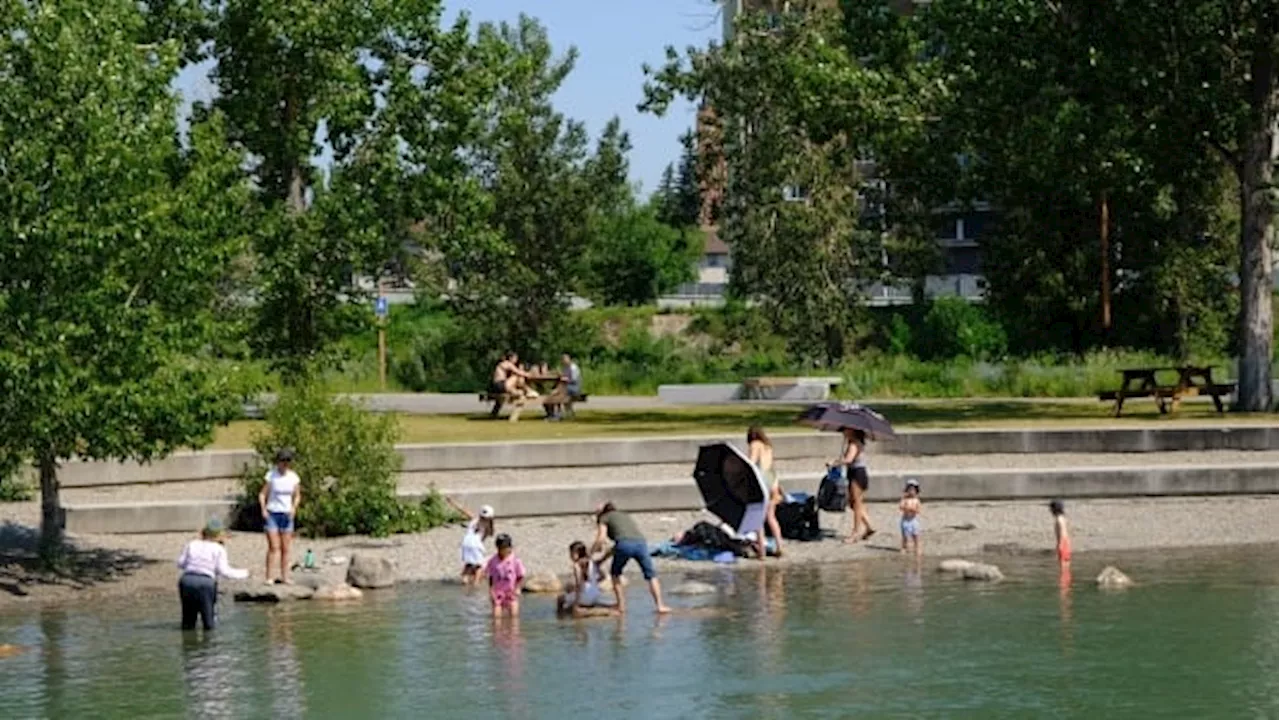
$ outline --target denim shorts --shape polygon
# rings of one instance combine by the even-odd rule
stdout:
[[[909,519],[903,518],[900,522],[901,533],[905,537],[919,537],[921,531],[920,518],[917,516]]]
[[[651,580],[656,577],[656,572],[646,543],[642,540],[622,539],[615,543],[611,568],[611,577],[617,577],[622,575],[623,570],[629,561],[635,560],[640,567],[645,580]]]
[[[282,512],[269,512],[265,522],[265,531],[270,532],[291,533],[294,529],[294,519],[291,514]]]

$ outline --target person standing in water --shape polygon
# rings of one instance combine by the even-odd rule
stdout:
[[[670,613],[670,608],[663,603],[660,584],[649,552],[646,540],[631,516],[616,509],[612,502],[604,502],[596,511],[595,518],[597,533],[591,548],[592,555],[598,553],[603,549],[606,538],[613,541],[614,545],[602,556],[601,561],[612,555],[611,576],[618,612],[625,613],[625,602],[620,578],[627,563],[633,560],[640,566],[644,578],[647,582],[658,614]]]
[[[1050,511],[1054,518],[1054,525],[1057,557],[1061,567],[1066,568],[1071,564],[1072,548],[1067,519],[1065,515],[1065,508],[1062,500],[1054,500],[1049,503]]]
[[[774,462],[774,451],[770,440],[762,428],[758,426],[751,426],[747,433],[749,460],[759,468],[771,492],[767,500],[765,521],[769,531],[775,539],[777,557],[781,558],[783,554],[782,535],[776,514],[777,508],[784,500]],[[758,543],[758,549],[761,561],[765,558],[765,535],[761,533]]]
[[[876,531],[872,528],[866,507],[865,496],[869,486],[869,479],[866,460],[866,445],[868,438],[864,431],[845,427],[843,434],[845,441],[844,451],[835,464],[845,467],[850,489],[850,508],[853,514],[853,526],[851,534],[845,541],[846,543],[869,539]],[[864,531],[860,536],[858,531],[861,526]]]
[[[525,567],[520,559],[515,556],[511,537],[506,534],[499,534],[495,540],[497,553],[491,557],[485,567],[485,571],[490,587],[490,597],[493,617],[498,618],[505,614],[511,617],[518,617],[520,610],[519,599],[526,573]]]
[[[461,559],[462,565],[461,578],[464,585],[470,586],[478,582],[480,569],[485,565],[486,559],[485,540],[493,536],[495,532],[494,518],[495,514],[493,507],[485,505],[480,508],[478,515],[474,515],[451,498],[445,498],[449,505],[455,510],[466,517],[468,521],[461,545]]]
[[[900,526],[902,537],[901,551],[905,553],[908,548],[908,540],[910,540],[914,554],[918,559],[921,555],[921,537],[920,515],[922,504],[919,496],[920,490],[919,482],[913,478],[907,480],[899,507],[901,514]]]
[[[177,565],[182,572],[178,584],[182,618],[181,623],[182,630],[194,630],[198,618],[207,632],[216,628],[217,577],[221,576],[236,579],[245,579],[250,575],[248,570],[230,567],[227,551],[222,543],[224,529],[222,521],[215,518],[209,520],[201,532],[201,538],[187,542],[177,560]]]
[[[258,498],[262,513],[268,544],[266,559],[265,582],[272,585],[272,568],[274,557],[279,556],[279,576],[275,582],[289,584],[290,554],[296,515],[301,499],[301,482],[299,476],[290,468],[294,457],[293,451],[284,447],[275,454],[275,465],[267,474]]]

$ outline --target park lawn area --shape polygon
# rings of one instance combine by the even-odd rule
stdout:
[[[750,424],[759,424],[774,433],[811,431],[793,422],[801,405],[741,405],[606,411],[579,410],[575,420],[556,423],[542,421],[540,412],[527,409],[518,423],[490,419],[486,414],[462,415],[400,415],[401,443],[507,442],[583,438],[609,438],[654,435],[742,435]],[[1216,423],[1225,424],[1277,424],[1276,414],[1216,414],[1208,403],[1185,403],[1174,415],[1160,415],[1152,403],[1131,402],[1122,418],[1112,417],[1110,404],[1074,401],[1056,402],[947,401],[887,402],[878,409],[898,428],[967,428],[1167,425]],[[217,429],[213,449],[250,448],[252,433],[264,423],[245,419]]]

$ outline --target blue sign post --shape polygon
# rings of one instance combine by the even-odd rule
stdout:
[[[386,391],[386,342],[385,325],[389,310],[387,297],[380,294],[375,301],[375,314],[378,319],[378,356],[380,389]]]
[[[375,301],[375,313],[379,318],[383,318],[387,317],[389,309],[388,300],[385,296],[378,296]]]

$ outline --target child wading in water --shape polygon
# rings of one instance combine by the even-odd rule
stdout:
[[[488,578],[493,616],[497,618],[505,614],[514,617],[519,615],[519,598],[526,573],[523,563],[515,556],[511,537],[505,533],[497,536],[495,543],[498,552],[490,558],[485,568],[485,574]]]
[[[599,583],[605,576],[595,560],[591,558],[584,543],[575,540],[569,547],[569,554],[573,571],[573,589],[563,594],[558,598],[557,607],[558,614],[565,615],[581,616],[586,608],[603,608],[612,607],[601,602],[601,594]]]
[[[1052,500],[1049,505],[1050,512],[1054,517],[1054,524],[1056,544],[1056,552],[1060,566],[1069,566],[1071,560],[1072,550],[1065,510],[1063,502],[1059,500]]]
[[[907,479],[900,505],[901,516],[900,527],[902,535],[901,551],[905,553],[908,548],[908,540],[911,541],[913,551],[916,556],[921,556],[921,546],[920,539],[921,529],[919,516],[923,505],[919,497],[920,489],[919,482],[914,479]]]
[[[445,498],[449,505],[468,519],[465,533],[461,543],[461,559],[462,565],[461,578],[464,585],[474,585],[478,580],[480,571],[486,561],[485,540],[494,535],[494,509],[487,505],[481,507],[478,515],[474,515],[451,498]]]

